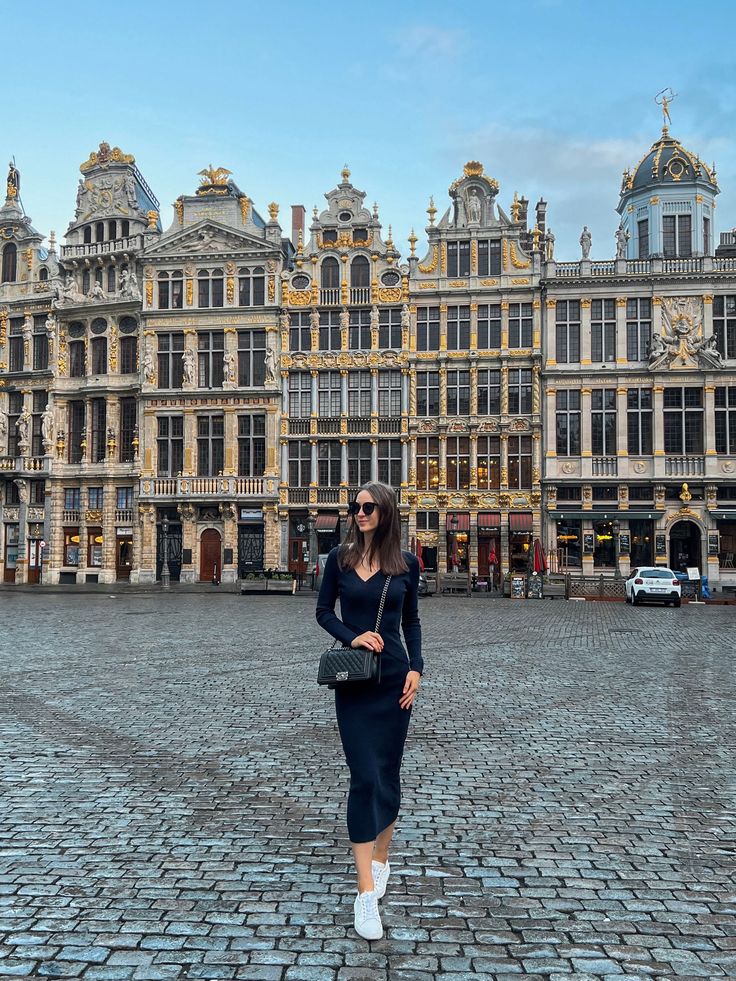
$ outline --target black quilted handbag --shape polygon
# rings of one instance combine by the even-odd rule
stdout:
[[[335,647],[336,642],[320,656],[317,684],[334,688],[347,683],[367,682],[381,682],[380,654],[365,648]],[[390,574],[385,581],[377,616],[375,631],[379,631],[384,606],[391,578]]]

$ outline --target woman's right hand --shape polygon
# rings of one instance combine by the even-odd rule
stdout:
[[[377,652],[382,652],[384,645],[382,637],[376,631],[367,631],[355,637],[351,644],[352,649],[362,647]]]

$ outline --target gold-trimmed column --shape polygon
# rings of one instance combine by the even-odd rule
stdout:
[[[591,300],[588,296],[580,299],[580,364],[586,366],[591,364],[591,349],[592,345],[591,330]]]

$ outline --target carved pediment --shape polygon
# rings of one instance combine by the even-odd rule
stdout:
[[[277,249],[271,244],[240,230],[236,230],[216,222],[206,220],[182,229],[170,236],[165,236],[154,245],[145,251],[145,260],[161,258],[180,259],[198,257],[204,261],[221,256],[237,255],[243,253],[260,258],[264,261],[269,257],[273,257]]]

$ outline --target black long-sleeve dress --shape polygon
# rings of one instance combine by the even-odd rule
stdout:
[[[351,843],[370,842],[396,819],[400,804],[400,769],[411,712],[399,705],[408,670],[423,671],[420,622],[418,614],[418,593],[419,567],[416,556],[404,552],[409,572],[393,576],[388,590],[379,632],[385,643],[381,656],[381,683],[340,685],[334,690],[338,726],[351,777],[347,809],[347,824]],[[345,646],[349,646],[356,636],[374,628],[386,577],[379,570],[365,582],[354,570],[340,570],[335,547],[326,560],[316,613],[319,624]],[[342,621],[333,611],[339,597]],[[401,627],[407,644],[405,650],[400,637]]]

